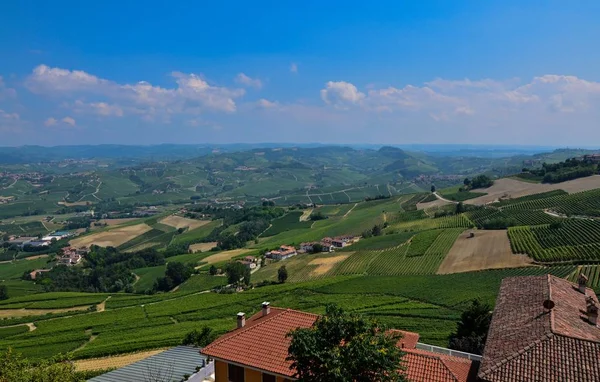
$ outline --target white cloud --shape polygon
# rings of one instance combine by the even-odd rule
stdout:
[[[6,133],[16,133],[20,131],[24,123],[21,119],[20,115],[16,113],[11,113],[4,110],[0,109],[0,131]]]
[[[49,117],[44,121],[44,125],[47,127],[51,127],[57,125],[58,121],[54,118],[53,117]]]
[[[250,77],[243,73],[239,73],[234,80],[238,83],[248,87],[254,87],[252,88],[260,89],[263,85],[260,79],[254,79]]]
[[[68,117],[64,117],[61,121],[66,124],[74,127],[76,125],[76,121],[72,117],[66,116]]]
[[[49,127],[75,127],[76,123],[75,119],[69,116],[66,116],[60,120],[55,119],[57,118],[51,117],[47,118],[44,122],[44,126]]]
[[[342,81],[334,82],[329,80],[326,84],[325,89],[320,90],[321,98],[325,103],[339,106],[345,104],[358,104],[365,98],[365,94],[358,91],[357,87],[350,83]]]
[[[105,102],[96,102],[86,103],[80,100],[76,100],[73,104],[66,104],[65,106],[68,108],[72,108],[76,113],[87,114],[92,114],[107,117],[111,116],[118,117],[122,117],[124,113],[123,109],[119,105],[113,104],[109,104]]]
[[[37,94],[64,97],[82,96],[96,98],[87,109],[99,115],[114,115],[119,116],[129,112],[133,114],[142,114],[152,118],[158,114],[196,114],[204,112],[234,112],[236,108],[235,99],[245,95],[244,89],[232,89],[212,85],[196,74],[186,74],[178,72],[171,73],[171,77],[175,79],[177,87],[167,88],[156,86],[144,81],[133,84],[121,84],[101,78],[83,71],[52,68],[45,65],[40,65],[34,69],[32,74],[26,79],[26,85],[29,90]]]
[[[278,106],[278,104],[277,102],[273,102],[263,98],[264,99],[259,99],[256,103],[256,104],[258,107],[267,109],[268,108],[273,108]]]
[[[289,68],[290,72],[295,74],[298,73],[298,64],[294,63],[291,63]]]

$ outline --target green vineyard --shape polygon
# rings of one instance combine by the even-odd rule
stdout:
[[[573,260],[577,261],[600,260],[600,222],[580,219],[569,219],[563,221],[557,228],[550,225],[515,227],[509,228],[508,233],[513,253],[527,254],[537,261],[544,262],[567,261]]]
[[[588,277],[588,281],[587,286],[594,289],[598,290],[600,287],[600,265],[588,265],[584,266],[579,266],[566,278],[572,282],[577,283],[579,275],[582,273]]]

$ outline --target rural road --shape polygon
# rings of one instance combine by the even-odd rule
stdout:
[[[444,198],[436,192],[434,192],[434,195],[439,199],[446,202],[454,204],[458,204],[458,202],[446,199],[447,198]]]

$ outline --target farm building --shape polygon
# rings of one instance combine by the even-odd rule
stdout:
[[[29,273],[31,280],[34,280],[42,273],[51,271],[48,269],[38,269]]]
[[[293,329],[311,327],[319,316],[315,314],[287,309],[272,308],[265,301],[261,311],[246,320],[244,313],[238,313],[238,327],[202,349],[203,354],[215,360],[215,382],[240,381],[266,381],[279,382],[295,380],[295,372],[291,367],[291,361],[286,360],[291,339],[286,335]],[[405,358],[406,374],[409,381],[458,382],[473,382],[478,362],[478,356],[425,345],[418,342],[419,335],[415,333],[398,331],[404,336],[397,344],[406,352]]]
[[[600,328],[598,324],[598,298],[592,289],[586,287],[586,277],[580,277],[579,285],[551,275],[506,278],[502,282],[487,339],[479,372],[479,377],[482,382],[559,381],[600,381]]]
[[[285,245],[281,245],[278,250],[270,251],[265,253],[265,257],[275,260],[284,260],[291,257],[296,255],[297,253],[296,249],[294,247]]]
[[[205,380],[214,373],[214,364],[207,362],[207,358],[200,353],[198,348],[190,346],[178,346],[160,353],[126,366],[90,379],[89,382],[119,382],[142,381],[174,381],[201,382]]]

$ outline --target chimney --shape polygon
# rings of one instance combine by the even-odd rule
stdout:
[[[263,302],[262,305],[262,315],[263,317],[267,316],[270,312],[270,303],[268,302]]]
[[[237,315],[237,328],[239,329],[244,327],[245,325],[245,313],[241,312],[240,311]]]
[[[579,291],[584,294],[586,293],[586,283],[587,285],[588,278],[585,274],[581,273],[580,274],[578,278]]]
[[[587,315],[589,323],[596,326],[598,325],[598,319],[599,311],[598,307],[592,297],[588,297],[586,303],[587,301]]]

